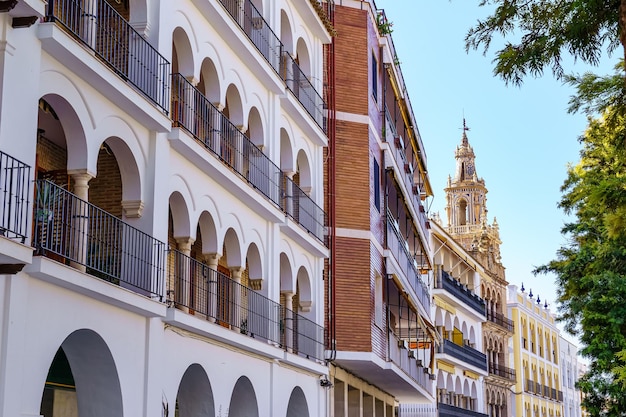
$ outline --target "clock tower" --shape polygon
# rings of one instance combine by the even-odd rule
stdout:
[[[463,130],[461,142],[455,149],[456,170],[453,178],[449,176],[445,190],[446,196],[446,208],[447,222],[446,231],[468,250],[480,259],[486,267],[492,267],[501,266],[499,228],[496,220],[489,226],[487,219],[487,190],[484,179],[477,177],[474,152],[469,143],[467,133],[469,129],[463,119]]]

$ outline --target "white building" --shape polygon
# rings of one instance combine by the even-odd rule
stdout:
[[[576,387],[576,383],[579,377],[580,370],[579,365],[578,349],[577,346],[561,336],[559,340],[560,358],[563,398],[564,417],[581,417],[582,413],[581,406],[581,397],[580,392]]]
[[[0,0],[0,152],[0,414],[4,416],[317,416],[326,414],[328,389],[319,385],[328,372],[324,360],[323,265],[326,257],[322,151],[327,142],[323,97],[324,44],[331,42],[322,2],[295,0]]]

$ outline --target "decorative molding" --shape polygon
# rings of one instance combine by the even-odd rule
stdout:
[[[142,200],[126,200],[121,202],[124,215],[127,218],[140,218],[142,215],[144,204]]]

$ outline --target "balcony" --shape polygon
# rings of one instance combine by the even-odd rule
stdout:
[[[493,312],[487,311],[487,320],[498,325],[509,332],[514,334],[514,322],[503,315],[499,313],[495,313]]]
[[[137,32],[130,25],[123,17],[104,0],[49,0],[46,15],[46,22],[57,22],[77,40],[92,50],[99,59],[115,73],[129,83],[163,111],[166,115],[169,110],[169,89],[170,63]]]
[[[438,405],[438,416],[441,417],[488,417],[488,415],[486,414],[454,406],[440,402]]]
[[[400,181],[406,197],[407,204],[411,204],[416,214],[416,221],[424,231],[430,227],[425,213],[425,209],[420,198],[423,192],[421,184],[415,183],[415,178],[414,169],[417,162],[412,162],[407,158],[406,151],[407,146],[413,152],[410,144],[406,144],[402,136],[397,133],[395,124],[392,120],[388,110],[385,113],[386,126],[385,131],[385,139],[389,145],[389,151],[395,164],[396,176]]]
[[[530,393],[535,393],[535,382],[529,379],[526,380],[525,388],[525,392]]]
[[[30,176],[31,168],[24,163],[0,151],[0,235],[24,243],[28,233],[28,223],[30,204],[29,199],[31,195],[30,184]]]
[[[387,246],[395,258],[406,277],[411,287],[415,292],[419,301],[428,313],[430,310],[431,301],[428,289],[422,280],[419,273],[414,256],[410,253],[407,242],[401,235],[394,222],[392,215],[388,211],[387,216]]]
[[[201,145],[252,187],[260,193],[322,243],[324,243],[326,220],[326,213],[298,185],[289,178],[255,145],[197,89],[180,74],[174,74],[172,78],[172,118],[174,127],[181,127],[194,137]]]
[[[74,267],[95,277],[134,291],[148,297],[163,300],[163,291],[165,280],[166,245],[141,231],[125,223],[116,217],[83,200],[66,190],[46,180],[38,180],[35,184],[36,198],[34,216],[34,235],[32,243],[37,255],[44,255],[60,262]]]
[[[516,370],[494,363],[489,362],[489,374],[498,376],[506,379],[512,382],[516,382]]]
[[[448,272],[441,270],[441,274],[437,278],[435,282],[435,288],[445,290],[456,298],[470,307],[481,315],[485,315],[485,305],[484,300],[472,292],[455,279],[450,276]]]
[[[389,359],[401,369],[414,381],[427,392],[431,392],[434,374],[432,378],[428,372],[429,368],[423,367],[422,361],[415,358],[414,351],[406,349],[403,341],[391,333],[390,336]]]
[[[239,333],[279,346],[291,352],[313,360],[324,361],[324,331],[323,327],[267,298],[251,289],[236,282],[229,277],[178,251],[170,250],[168,256],[170,264],[167,287],[168,303],[178,308]]]
[[[443,345],[439,345],[439,353],[447,354],[455,358],[480,369],[487,371],[487,360],[486,355],[479,351],[468,346],[462,346],[444,338]]]
[[[288,52],[284,50],[282,43],[253,4],[251,0],[220,0],[221,3],[234,20],[273,69],[281,78],[285,82],[287,87],[299,101],[318,126],[326,132],[325,121],[326,105],[322,97],[317,91],[297,63]]]

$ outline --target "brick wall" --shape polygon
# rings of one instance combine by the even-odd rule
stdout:
[[[99,151],[97,167],[97,177],[92,179],[89,183],[89,202],[119,218],[123,217],[121,204],[122,198],[122,182],[119,167],[115,157],[108,147],[102,146]]]

